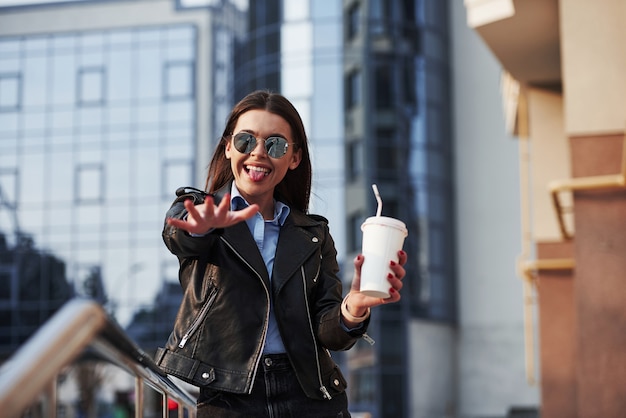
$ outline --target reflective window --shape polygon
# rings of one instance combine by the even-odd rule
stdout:
[[[360,251],[361,247],[362,239],[362,235],[361,226],[365,219],[362,213],[357,213],[350,216],[349,219],[348,229],[347,233],[348,249],[349,252]]]
[[[17,203],[18,175],[17,168],[5,167],[0,166],[0,203],[7,205],[11,207],[16,207]]]
[[[194,92],[196,28],[192,25],[176,25],[145,28],[125,28],[4,38],[0,37],[0,254],[0,283],[16,279],[27,300],[42,300],[52,281],[59,291],[50,303],[50,313],[75,292],[102,298],[101,290],[107,291],[110,304],[106,306],[123,326],[130,322],[137,307],[152,302],[163,284],[159,266],[171,257],[164,248],[160,235],[164,215],[179,185],[194,185],[196,105]],[[22,341],[39,323],[17,326],[21,313],[11,312],[10,329],[0,329],[0,334],[16,342]],[[6,262],[19,253],[41,266],[46,263],[52,270],[17,273],[15,277]],[[0,286],[0,294],[11,292],[10,288]],[[0,315],[10,315],[4,309]]]
[[[0,73],[0,112],[14,111],[19,109],[21,101],[21,76],[17,73],[6,73],[4,74]]]
[[[376,130],[376,146],[374,154],[375,154],[376,167],[380,178],[386,180],[394,180],[398,174],[398,170],[400,161],[398,155],[400,151],[397,146],[395,140],[395,130],[387,128],[380,128]]]
[[[164,76],[165,78],[164,82],[165,86],[164,88],[165,100],[172,100],[190,98],[193,94],[193,68],[190,62],[169,62],[165,64]]]
[[[87,165],[81,165],[77,166],[75,174],[75,182],[76,186],[75,191],[75,199],[78,204],[90,204],[99,203],[102,201],[104,185],[103,167],[99,164],[89,164]]]
[[[392,8],[396,2],[392,2],[383,0],[371,0],[370,5],[370,30],[373,35],[382,35],[387,34],[391,26]]]
[[[346,108],[349,109],[359,104],[361,101],[362,94],[361,93],[361,73],[356,70],[349,73],[347,77],[346,84],[346,97],[345,95]]]
[[[380,110],[387,109],[392,109],[395,103],[395,96],[394,98],[395,87],[393,82],[394,78],[394,65],[390,64],[378,64],[375,70],[374,79],[375,87],[374,91],[376,108]],[[391,57],[380,57],[379,59],[392,62],[393,58]]]
[[[353,180],[359,177],[363,172],[363,150],[362,141],[353,141],[348,143],[348,149],[346,155],[348,160],[347,163],[347,174],[349,179]]]
[[[363,367],[353,371],[350,375],[351,379],[350,386],[350,404],[366,404],[374,402],[377,397],[377,388],[376,381],[377,375],[373,367]]]
[[[193,171],[192,161],[188,160],[171,160],[165,162],[163,168],[163,178],[161,192],[162,196],[167,199],[173,196],[173,191],[180,187],[193,185],[192,180],[192,169]]]
[[[98,67],[94,68],[79,68],[77,77],[78,79],[78,98],[77,100],[79,105],[99,105],[104,102],[105,80],[104,68]]]
[[[361,16],[360,15],[360,4],[355,2],[350,8],[347,15],[347,37],[349,41],[357,37],[359,33]]]

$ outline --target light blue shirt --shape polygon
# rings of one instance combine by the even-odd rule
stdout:
[[[274,216],[272,220],[264,220],[262,214],[257,212],[253,217],[246,220],[248,226],[265,263],[271,281],[276,250],[279,236],[280,228],[284,223],[290,212],[290,208],[282,202],[274,201]],[[270,290],[270,309],[268,329],[264,348],[263,352],[267,354],[272,353],[282,353],[286,352],[277,324],[274,312],[274,306]],[[233,182],[231,189],[231,210],[240,210],[249,206],[249,203],[243,198]]]

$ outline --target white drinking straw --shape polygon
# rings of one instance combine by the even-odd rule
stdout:
[[[372,188],[374,192],[378,205],[377,209],[376,216],[381,216],[382,210],[382,200],[381,198],[376,184],[372,184]]]

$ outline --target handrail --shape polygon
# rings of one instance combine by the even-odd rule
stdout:
[[[569,191],[596,190],[614,188],[626,188],[626,134],[622,146],[622,150],[621,173],[609,175],[604,175],[572,178],[563,180],[556,180],[549,183],[549,188],[554,208],[556,212],[560,231],[563,239],[568,240],[573,239],[573,234],[567,231],[563,215],[565,211],[559,197],[559,193]]]
[[[92,350],[135,377],[136,396],[137,402],[135,418],[143,417],[143,382],[164,396],[163,418],[167,416],[167,401],[169,397],[179,404],[179,417],[186,410],[190,418],[195,417],[195,401],[185,390],[179,387],[162,372],[150,357],[133,342],[116,322],[111,319],[97,302],[85,299],[75,299],[68,302],[25,343],[0,369],[0,409],[4,417],[18,417],[43,393],[48,395],[46,417],[56,417],[56,378],[59,373],[88,349]]]

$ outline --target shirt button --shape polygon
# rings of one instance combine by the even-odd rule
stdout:
[[[320,240],[316,237],[313,237],[312,240],[312,242],[316,243]]]
[[[266,357],[264,360],[265,365],[268,367],[272,366],[272,359]]]
[[[204,379],[208,379],[210,376],[210,374],[206,372],[205,371],[202,375],[203,380]]]
[[[338,379],[334,379],[334,380],[333,382],[335,386],[339,386],[339,382],[340,383]]]

